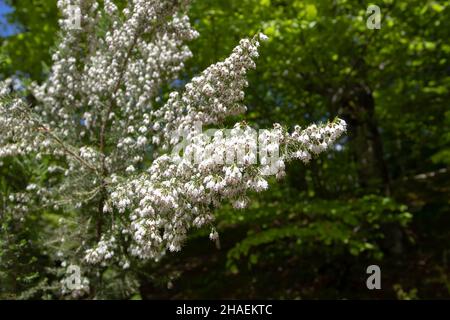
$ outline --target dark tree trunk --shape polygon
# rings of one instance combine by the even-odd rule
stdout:
[[[354,85],[350,91],[343,95],[340,101],[341,107],[343,108],[342,115],[348,122],[349,126],[349,138],[352,145],[353,152],[353,156],[357,163],[357,172],[359,183],[361,188],[368,189],[376,188],[384,194],[390,196],[390,178],[387,164],[384,158],[384,152],[382,139],[379,131],[378,124],[375,113],[375,101],[371,90],[365,86],[361,85]]]
[[[373,163],[375,167],[375,172],[381,177],[384,195],[390,196],[390,179],[387,165],[384,156],[384,150],[381,136],[378,128],[378,124],[375,113],[375,101],[372,92],[367,88],[361,87],[363,88],[359,88],[358,97],[358,101],[364,110],[364,123],[367,129],[367,136],[371,149],[373,157]]]

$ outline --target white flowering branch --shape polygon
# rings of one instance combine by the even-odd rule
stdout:
[[[225,201],[232,201],[235,208],[244,208],[249,200],[247,196],[249,191],[259,192],[268,188],[267,175],[283,176],[286,162],[298,159],[306,163],[314,156],[326,150],[346,131],[345,121],[338,119],[326,124],[314,125],[302,130],[298,126],[291,134],[276,123],[272,129],[257,133],[244,123],[237,123],[230,132],[222,129],[209,136],[195,130],[196,125],[220,125],[228,116],[245,113],[246,108],[243,103],[248,71],[254,68],[261,40],[268,40],[263,34],[241,41],[228,58],[209,67],[185,85],[184,91],[173,91],[165,104],[158,108],[161,86],[177,78],[191,52],[185,43],[199,36],[191,26],[185,12],[188,0],[131,0],[121,13],[111,0],[103,0],[103,7],[93,0],[85,0],[80,6],[82,24],[79,30],[72,30],[65,19],[61,21],[62,39],[54,55],[51,73],[43,84],[30,87],[38,103],[29,107],[19,100],[0,102],[0,157],[28,154],[49,154],[64,159],[65,165],[60,166],[64,177],[45,192],[47,204],[71,203],[73,209],[88,215],[88,227],[83,228],[83,261],[94,264],[116,263],[126,269],[130,264],[130,257],[159,260],[167,251],[180,251],[190,228],[213,224],[214,210]],[[70,0],[59,0],[58,5],[65,15],[69,14]],[[39,193],[45,187],[34,185],[27,191]],[[218,235],[213,227],[209,238],[216,240]],[[181,143],[185,143],[180,153],[170,151],[177,150]],[[3,95],[6,91],[6,85],[0,89]]]

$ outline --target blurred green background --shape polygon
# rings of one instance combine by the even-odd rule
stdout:
[[[194,53],[182,77],[189,78],[228,55],[240,39],[262,31],[271,38],[263,46],[256,70],[250,74],[246,100],[249,110],[245,117],[253,126],[267,127],[274,122],[303,125],[339,116],[348,122],[349,133],[332,151],[315,160],[308,167],[298,163],[289,164],[287,177],[281,181],[272,181],[270,190],[252,197],[252,207],[241,212],[226,206],[217,213],[217,228],[222,237],[220,249],[207,239],[208,230],[194,232],[181,253],[168,255],[159,263],[148,263],[133,271],[134,281],[112,272],[102,297],[127,299],[184,298],[243,298],[322,299],[326,298],[427,299],[450,297],[450,171],[450,115],[449,100],[450,78],[450,1],[410,0],[406,1],[380,0],[373,2],[381,8],[381,30],[371,30],[366,27],[368,1],[351,0],[193,0],[190,17],[201,36],[190,45]],[[52,227],[50,219],[42,212],[30,212],[19,221],[9,216],[0,216],[0,297],[5,299],[28,298],[56,298],[49,289],[56,278],[53,270],[57,266],[44,242]],[[4,0],[0,7],[4,12],[1,45],[0,78],[15,77],[39,81],[46,76],[58,30],[56,0]],[[39,174],[39,167],[33,160],[22,161],[10,159],[0,165],[0,191],[3,197],[26,186],[29,180]],[[373,264],[381,266],[382,290],[368,290],[366,268]]]

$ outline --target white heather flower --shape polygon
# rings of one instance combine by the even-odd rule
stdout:
[[[262,41],[266,41],[270,38],[268,36],[261,32],[260,34],[259,32],[259,39]]]
[[[261,177],[260,177],[256,179],[254,186],[255,191],[262,191],[268,189],[268,182],[264,179]]]
[[[125,171],[128,173],[134,173],[136,171],[134,166],[132,165],[131,165],[127,167]]]
[[[219,236],[218,232],[214,229],[213,229],[210,234],[209,236],[210,240],[215,241],[219,238]]]
[[[233,203],[233,207],[236,209],[243,209],[247,207],[248,201],[248,200],[244,198],[240,198],[240,199],[234,201]]]
[[[146,145],[147,143],[147,138],[144,136],[139,136],[137,140],[137,146],[142,147]]]
[[[108,204],[107,202],[106,202],[103,207],[102,211],[104,212],[102,213],[107,213],[111,211],[111,209]]]

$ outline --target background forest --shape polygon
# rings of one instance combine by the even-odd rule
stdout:
[[[129,272],[136,276],[132,278],[111,271],[99,296],[105,298],[139,299],[230,298],[320,299],[329,298],[428,299],[450,298],[450,183],[450,107],[450,1],[410,0],[378,0],[382,18],[380,31],[366,28],[368,2],[352,0],[193,0],[190,16],[195,28],[202,35],[189,45],[195,56],[190,59],[182,79],[189,79],[211,64],[226,57],[240,39],[262,31],[271,39],[263,46],[256,70],[250,73],[246,101],[248,122],[265,127],[274,122],[304,125],[337,116],[348,122],[348,134],[332,151],[315,159],[308,168],[300,163],[289,164],[287,177],[279,182],[272,181],[270,190],[253,196],[250,208],[239,212],[227,205],[218,212],[217,229],[221,236],[221,248],[206,240],[209,230],[194,232],[181,253],[167,255],[162,261],[147,263]],[[0,163],[0,299],[59,298],[54,282],[58,280],[56,250],[48,241],[60,212],[43,211],[29,212],[20,219],[3,213],[1,205],[10,193],[26,187],[43,170],[34,159],[8,159]],[[0,7],[3,11],[0,63],[0,78],[15,77],[23,81],[44,80],[58,33],[56,0],[4,0]],[[368,290],[366,268],[373,264],[381,266],[382,290]]]

